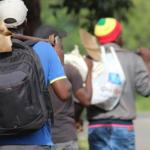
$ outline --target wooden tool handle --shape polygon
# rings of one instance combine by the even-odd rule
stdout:
[[[29,40],[37,42],[37,41],[41,41],[50,42],[53,46],[55,42],[55,38],[53,34],[48,37],[47,39],[36,37],[30,36],[19,34],[12,33],[12,35],[11,36],[17,39],[22,40]]]

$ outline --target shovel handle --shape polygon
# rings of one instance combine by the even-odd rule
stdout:
[[[55,36],[53,34],[48,37],[47,39],[41,38],[30,36],[19,34],[12,33],[12,35],[11,36],[17,39],[22,40],[28,40],[35,41],[36,42],[41,41],[50,42],[53,46],[55,43]]]

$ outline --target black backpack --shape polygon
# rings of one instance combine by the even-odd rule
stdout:
[[[52,114],[52,110],[50,98],[48,88],[45,83],[44,77],[44,73],[41,66],[38,56],[35,53],[32,48],[25,44],[25,43],[15,39],[13,41],[13,51],[9,53],[0,53],[0,135],[9,135],[25,133],[41,128],[48,119]]]

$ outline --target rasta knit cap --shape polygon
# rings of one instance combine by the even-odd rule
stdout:
[[[101,44],[103,44],[115,41],[120,35],[122,30],[122,27],[118,20],[117,20],[113,18],[103,18],[99,19],[99,20],[95,26],[94,32],[96,37],[97,37],[98,42]]]

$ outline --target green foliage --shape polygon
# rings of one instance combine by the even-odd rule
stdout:
[[[52,1],[46,0],[41,0],[42,6],[42,14],[41,14],[43,22],[46,24],[50,24],[55,26],[64,30],[68,33],[68,36],[64,39],[64,43],[66,52],[72,50],[75,44],[78,44],[80,48],[82,53],[84,53],[84,50],[80,41],[79,31],[79,27],[80,29],[82,23],[85,23],[85,25],[87,21],[89,25],[92,21],[93,26],[95,21],[95,19],[101,11],[100,12],[101,9],[97,10],[97,14],[91,18],[91,20],[85,19],[87,18],[83,16],[87,16],[90,13],[92,17],[92,9],[88,10],[89,9],[85,8],[80,9],[80,13],[75,15],[75,11],[71,11],[70,14],[73,14],[71,18],[69,15],[66,15],[67,9],[67,7],[58,10],[56,15],[54,9],[50,9],[49,6],[51,4],[57,4],[58,2],[62,5],[64,1],[62,0],[50,0]],[[150,17],[149,11],[150,7],[150,1],[137,0],[133,0],[134,7],[130,7],[130,11],[123,10],[122,10],[127,18],[128,18],[126,22],[122,20],[120,21],[123,25],[123,36],[125,43],[125,47],[131,49],[131,50],[135,50],[140,47],[150,47],[149,37],[150,37],[149,23]],[[98,5],[105,6],[106,8],[107,3],[111,1],[109,0],[102,0],[105,2],[101,3],[100,2],[102,1],[100,0],[97,1],[101,4]],[[112,3],[117,3],[116,2],[116,0],[112,0],[111,4]],[[88,24],[86,28],[85,26],[84,29],[88,30]],[[88,0],[92,3],[93,1],[96,2],[95,0],[91,1],[92,0]],[[114,5],[109,7],[114,7],[115,4],[112,4]],[[75,3],[79,1],[76,0],[76,2],[72,1]],[[127,0],[123,0],[124,3]],[[119,11],[118,15],[118,17],[120,13]],[[94,28],[94,26],[91,27]],[[81,1],[84,2],[83,0]],[[79,4],[81,3],[80,1]],[[130,4],[129,2],[128,5]],[[117,10],[116,13],[117,15]]]
[[[63,10],[61,9],[57,15],[57,17],[54,15],[52,14],[54,13],[53,10],[49,9],[49,4],[54,2],[55,4],[55,0],[54,1],[52,0],[51,1],[47,0],[41,0],[41,8],[42,10],[41,17],[44,24],[49,24],[55,27],[62,29],[68,33],[66,38],[64,38],[64,46],[65,52],[71,51],[74,47],[75,44],[79,45],[82,54],[83,53],[84,53],[83,47],[80,41],[79,33],[79,29],[80,27],[73,21],[73,17],[71,20],[69,16],[66,16],[66,11],[64,8]]]
[[[137,98],[136,104],[136,108],[138,112],[149,112],[150,110],[150,97],[146,98],[139,95],[137,95],[137,96],[136,100]]]
[[[88,143],[87,139],[80,139],[79,142],[79,150],[88,150]]]
[[[150,47],[149,37],[150,37],[149,23],[150,19],[149,8],[150,10],[150,1],[134,0],[134,9],[132,9],[128,15],[128,22],[126,23],[124,23],[124,33],[123,31],[124,38],[126,42],[126,47],[130,48],[131,49],[136,49],[140,47]]]
[[[60,13],[60,9],[64,9],[65,7],[66,13],[69,17],[70,15],[70,19],[75,22],[81,26],[86,28],[90,31],[93,31],[93,26],[97,21],[99,18],[106,17],[114,17],[125,20],[127,19],[126,15],[127,15],[126,11],[127,12],[131,6],[133,6],[132,0],[92,0],[62,0],[61,3],[58,1],[54,3],[50,3],[50,9],[54,10],[53,11],[53,14],[55,14],[55,16]]]

